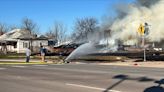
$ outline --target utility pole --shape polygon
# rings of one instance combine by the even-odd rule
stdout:
[[[146,54],[145,41],[145,35],[143,35],[143,42],[144,54],[144,61],[146,61]]]
[[[149,24],[145,22],[144,29],[144,36],[143,34],[144,40],[144,46],[143,44],[144,48],[144,61],[146,61],[146,51],[145,42],[145,38],[149,33],[149,26],[151,25],[147,25]]]
[[[144,51],[144,61],[146,61],[146,54],[145,41],[145,29],[143,25],[141,23],[138,29],[138,31],[142,38],[142,45],[141,45]]]

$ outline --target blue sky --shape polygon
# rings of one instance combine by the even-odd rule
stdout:
[[[26,17],[31,19],[38,24],[40,31],[41,34],[45,33],[49,28],[50,27],[53,25],[54,21],[58,21],[62,22],[66,25],[68,30],[71,32],[73,28],[74,23],[76,19],[77,18],[90,17],[94,17],[101,21],[102,17],[103,16],[108,13],[110,16],[114,16],[115,14],[113,7],[114,5],[120,2],[128,2],[128,3],[133,1],[135,0],[0,0],[0,5],[1,3],[0,10],[0,21],[1,23],[5,23],[9,25],[18,25],[18,27],[21,23],[21,20]]]

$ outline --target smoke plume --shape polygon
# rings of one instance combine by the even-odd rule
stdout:
[[[137,0],[136,3],[141,6],[144,6],[149,8],[154,4],[155,4],[161,0]]]
[[[130,4],[129,3],[128,8],[124,8],[126,9],[126,13],[125,10],[123,12],[125,13],[124,16],[120,17],[122,18],[118,17],[117,17],[113,23],[110,27],[110,28],[112,31],[112,38],[118,39],[122,40],[125,44],[129,44],[133,45],[137,43],[138,43],[138,38],[141,36],[138,34],[138,30],[139,26],[142,22],[143,25],[145,22],[149,24],[150,32],[148,36],[147,37],[148,40],[152,42],[159,42],[162,40],[164,40],[164,21],[163,23],[164,15],[164,1],[162,0],[138,0],[137,3]]]

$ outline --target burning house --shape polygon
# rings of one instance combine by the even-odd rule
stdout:
[[[144,52],[148,56],[152,57],[155,55],[162,55],[164,54],[163,50],[164,46],[164,41],[163,43],[164,37],[164,30],[163,32],[164,26],[164,21],[163,23],[164,15],[164,1],[162,0],[144,0],[144,2],[141,0],[137,0],[137,3],[132,4],[124,5],[126,7],[119,8],[121,9],[117,12],[118,14],[119,15],[115,17],[115,19],[110,25],[108,29],[110,29],[109,37],[104,37],[104,39],[100,39],[99,42],[102,45],[106,45],[100,49],[95,47],[100,44],[89,43],[79,47],[80,49],[74,51],[76,52],[67,58],[68,59],[79,58],[81,54],[86,56],[91,55],[104,55],[113,56],[111,55],[120,56],[118,55],[127,56],[135,56],[143,58]],[[89,48],[94,51],[92,51],[88,50],[88,48]],[[88,52],[85,55],[84,52]],[[89,46],[89,47],[85,47],[85,46]]]

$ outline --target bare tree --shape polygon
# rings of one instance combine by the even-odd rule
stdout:
[[[53,25],[46,34],[46,36],[51,37],[49,38],[55,39],[58,43],[58,44],[63,42],[66,41],[67,36],[66,33],[66,28],[63,23],[59,22],[55,22]]]
[[[91,17],[87,17],[85,18],[77,19],[75,23],[74,32],[73,34],[76,40],[79,40],[84,41],[84,42],[89,40],[89,37],[87,36],[91,36],[89,34],[95,31],[97,27],[98,22],[97,19]]]
[[[6,24],[2,23],[0,23],[0,35],[2,35],[8,31],[9,29],[9,28]]]
[[[0,23],[0,35],[2,35],[8,31],[9,29],[9,27],[5,24],[4,23]],[[7,54],[7,49],[6,42],[2,41],[0,43],[1,46],[1,50],[0,48],[1,52],[3,52],[5,54]]]
[[[32,37],[35,37],[36,33],[37,35],[38,28],[37,24],[30,19],[29,18],[25,18],[21,20],[23,21],[22,22],[21,29],[29,31],[30,34],[33,35]],[[33,44],[32,45],[33,41],[32,38],[30,38],[30,41],[29,46],[32,52],[34,51]]]
[[[22,24],[21,28],[26,30],[30,31],[31,34],[36,34],[38,30],[38,28],[37,24],[30,19],[29,18],[25,18],[22,20]]]
[[[56,39],[56,33],[52,31],[54,30],[51,28],[49,28],[49,29],[45,34],[48,38],[53,39],[57,40]]]
[[[9,30],[13,30],[19,28],[17,25],[10,25],[10,26]]]

